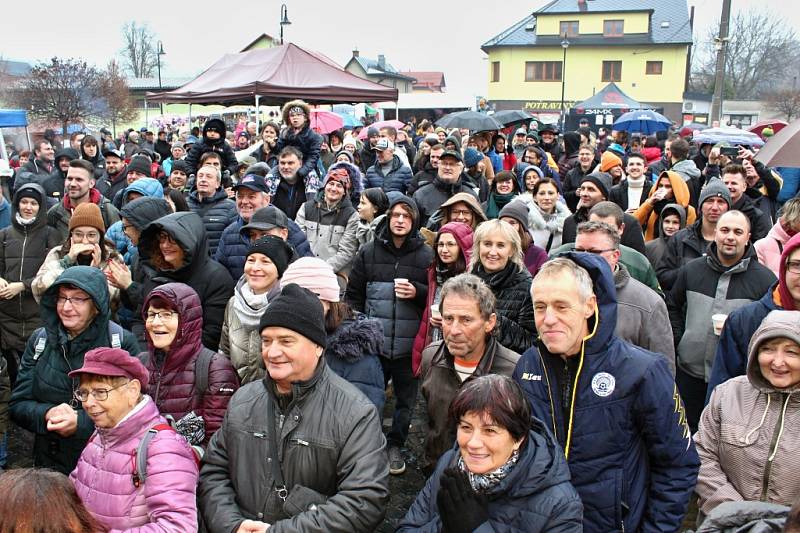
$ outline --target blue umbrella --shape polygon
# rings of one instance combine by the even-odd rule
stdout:
[[[673,122],[657,112],[650,110],[634,110],[621,115],[613,125],[613,129],[619,131],[639,132],[650,135],[649,134],[669,129]]]
[[[363,126],[363,123],[359,119],[354,116],[350,114],[342,113],[335,113],[342,117],[343,121],[345,127],[353,128],[357,126]]]

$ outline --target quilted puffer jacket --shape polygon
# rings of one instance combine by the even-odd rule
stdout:
[[[476,264],[471,272],[486,282],[496,298],[496,303],[498,342],[503,346],[518,353],[522,353],[533,345],[536,335],[533,307],[530,291],[532,279],[528,270],[510,261],[502,271],[491,273],[487,272],[480,263]]]
[[[220,426],[232,394],[239,388],[239,378],[229,360],[221,354],[215,354],[210,363],[208,377],[208,388],[202,393],[195,390],[196,363],[201,351],[205,349],[202,344],[203,320],[201,302],[196,292],[183,283],[169,283],[153,289],[145,301],[142,314],[146,314],[153,297],[165,300],[179,315],[178,332],[169,350],[165,352],[154,348],[149,333],[145,333],[149,350],[139,355],[151,375],[147,392],[153,399],[161,415],[172,415],[177,421],[191,411],[203,418],[205,423],[205,444]]]
[[[113,531],[134,531],[138,533],[197,532],[196,486],[198,478],[198,468],[194,453],[184,438],[175,432],[167,430],[158,431],[147,446],[147,478],[138,488],[133,484],[132,456],[144,434],[151,428],[167,422],[159,413],[151,399],[145,395],[124,420],[112,429],[98,428],[89,441],[70,477],[83,504],[103,525]]]
[[[221,236],[226,227],[232,223],[238,216],[236,205],[232,200],[228,199],[227,194],[223,189],[219,189],[212,197],[200,199],[195,191],[191,192],[187,197],[187,203],[191,211],[197,213],[202,219],[205,227],[208,240],[209,255],[214,256]]]
[[[41,326],[40,310],[32,292],[32,283],[49,250],[61,243],[57,231],[47,225],[47,214],[44,191],[39,185],[31,183],[22,186],[15,193],[11,226],[0,230],[0,277],[9,283],[22,282],[26,288],[13,298],[8,300],[0,300],[0,345],[4,350],[11,349],[23,351],[27,340],[33,330]],[[15,216],[22,191],[34,192],[38,197],[40,208],[32,224],[22,225]]]
[[[540,421],[533,419],[531,428],[521,449],[518,461],[507,477],[491,490],[488,496],[488,520],[474,531],[479,532],[576,533],[582,531],[582,505],[579,497],[569,481],[570,475],[561,449]],[[398,533],[437,533],[443,530],[437,499],[442,475],[445,469],[455,467],[459,453],[457,445],[442,456],[433,475],[429,479],[397,529]]]
[[[388,173],[384,175],[383,170],[379,162],[368,168],[366,172],[366,177],[367,187],[381,187],[385,192],[398,191],[405,194],[407,188],[413,177],[411,168],[404,164],[396,154],[393,158],[391,167]]]
[[[389,211],[400,202],[409,206],[414,220],[411,231],[399,248],[394,245],[386,218],[378,229],[374,240],[362,246],[356,257],[346,292],[346,300],[354,309],[380,321],[383,327],[384,341],[383,356],[390,358],[411,357],[413,340],[417,333],[427,297],[427,267],[432,263],[433,253],[418,234],[419,214],[413,200],[401,195],[390,204]],[[412,299],[400,299],[395,296],[394,278],[406,278],[416,287],[416,296]]]
[[[228,270],[234,280],[238,280],[243,274],[243,269],[250,244],[249,238],[240,230],[246,223],[241,217],[237,217],[222,233],[214,259]],[[287,241],[294,249],[296,257],[314,257],[305,234],[293,220],[288,219],[288,236]]]

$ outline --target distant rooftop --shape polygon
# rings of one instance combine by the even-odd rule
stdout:
[[[0,60],[0,73],[15,77],[26,76],[31,70],[32,66],[25,62],[9,60]]]
[[[416,79],[413,85],[416,88],[435,90],[442,90],[446,86],[443,72],[435,71],[405,71],[401,74]]]
[[[137,78],[128,77],[126,80],[130,89],[135,90],[159,90],[159,82],[157,77]],[[167,90],[179,88],[190,81],[194,79],[194,77],[162,77],[161,82],[161,88]]]
[[[484,43],[482,49],[505,46],[558,46],[561,40],[559,36],[536,36],[536,14],[574,14],[648,11],[652,12],[650,32],[646,34],[630,34],[622,38],[606,37],[599,35],[569,37],[570,45],[602,45],[629,44],[637,45],[658,44],[692,44],[692,35],[686,0],[582,0],[554,0]]]
[[[383,64],[381,64],[380,59],[373,59],[362,56],[359,54],[353,57],[360,65],[368,75],[392,77],[402,79],[414,79],[400,73],[397,69],[384,59]]]

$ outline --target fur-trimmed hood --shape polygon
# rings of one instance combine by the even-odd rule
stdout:
[[[354,318],[344,321],[332,334],[328,335],[325,353],[340,360],[351,363],[359,360],[370,354],[382,354],[384,339],[382,326],[378,320],[366,318],[366,315],[356,314]]]
[[[289,125],[289,110],[294,107],[301,107],[304,111],[307,121],[310,121],[310,115],[311,109],[309,105],[302,100],[296,99],[288,102],[283,106],[282,111],[282,118],[284,125]]]

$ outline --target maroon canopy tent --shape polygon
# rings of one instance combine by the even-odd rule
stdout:
[[[279,105],[291,99],[299,98],[311,103],[342,103],[398,101],[398,90],[360,78],[344,70],[320,54],[308,51],[292,43],[276,47],[252,50],[246,52],[227,54],[190,82],[173,91],[147,92],[147,101],[173,103],[239,105]]]

